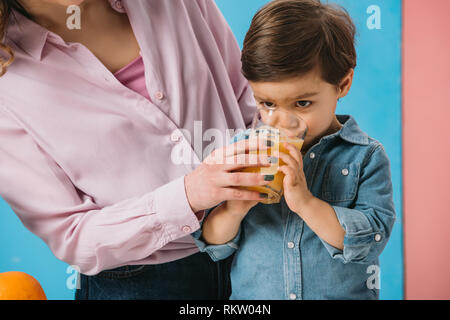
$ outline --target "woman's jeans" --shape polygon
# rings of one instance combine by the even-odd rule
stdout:
[[[126,266],[104,271],[94,276],[87,276],[80,273],[80,289],[76,290],[75,300],[100,300],[108,299],[117,300],[128,299],[137,300],[141,299],[154,300],[175,300],[204,299],[227,300],[231,294],[231,286],[229,276],[232,256],[224,260],[217,262],[212,261],[208,254],[200,252],[182,259],[162,264]]]

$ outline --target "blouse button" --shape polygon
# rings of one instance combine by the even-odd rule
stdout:
[[[190,233],[191,231],[191,227],[187,226],[184,226],[182,229],[182,231],[186,233]]]
[[[175,132],[171,134],[170,138],[172,142],[177,142],[181,141],[182,137],[183,136],[179,133]]]
[[[346,168],[345,167],[342,171],[342,175],[347,176],[349,174],[349,170]]]
[[[160,91],[157,91],[155,95],[156,99],[161,100],[164,98],[164,94]]]

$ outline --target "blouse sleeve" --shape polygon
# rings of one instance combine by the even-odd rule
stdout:
[[[33,139],[15,120],[8,110],[0,105],[0,194],[29,230],[45,241],[55,256],[68,264],[77,266],[82,274],[92,275],[104,270],[142,260],[175,239],[181,238],[200,227],[199,219],[190,207],[185,194],[184,176],[143,195],[121,201],[106,207],[99,207],[89,195],[84,194],[75,187],[62,169]]]

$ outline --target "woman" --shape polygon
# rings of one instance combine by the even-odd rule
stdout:
[[[76,299],[224,299],[230,295],[226,263],[216,264],[199,251],[190,234],[199,228],[205,209],[229,199],[261,199],[257,192],[238,190],[236,186],[264,184],[264,179],[257,174],[245,174],[233,172],[237,167],[208,159],[200,163],[203,156],[195,153],[189,135],[194,136],[195,121],[201,121],[202,129],[215,128],[221,130],[243,128],[249,125],[254,106],[251,90],[240,72],[239,48],[227,24],[212,0],[185,0],[171,1],[149,0],[77,0],[0,0],[1,73],[0,82],[0,194],[19,217],[26,227],[46,242],[56,257],[80,269],[81,289],[76,292]],[[249,150],[248,144],[238,144],[236,149],[219,149],[227,160],[233,160]],[[195,161],[180,164],[172,159],[174,147],[189,151]],[[81,28],[69,29],[69,19],[79,19]],[[71,4],[79,5],[79,17],[69,8]]]

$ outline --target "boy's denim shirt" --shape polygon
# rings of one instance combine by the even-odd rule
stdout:
[[[196,242],[202,252],[207,252],[214,261],[226,258],[235,252],[231,272],[232,294],[230,299],[379,299],[379,257],[389,238],[395,219],[395,212],[389,160],[382,145],[361,130],[352,116],[344,115],[336,115],[343,127],[337,132],[321,138],[319,142],[310,148],[303,158],[305,175],[309,189],[315,197],[322,199],[332,206],[345,233],[343,251],[335,248],[319,238],[298,215],[289,209],[283,197],[280,203],[270,205],[258,204],[251,209],[243,221],[236,237],[226,245],[206,245],[201,236],[201,229],[193,234]],[[248,130],[232,138],[232,143],[248,137]]]

